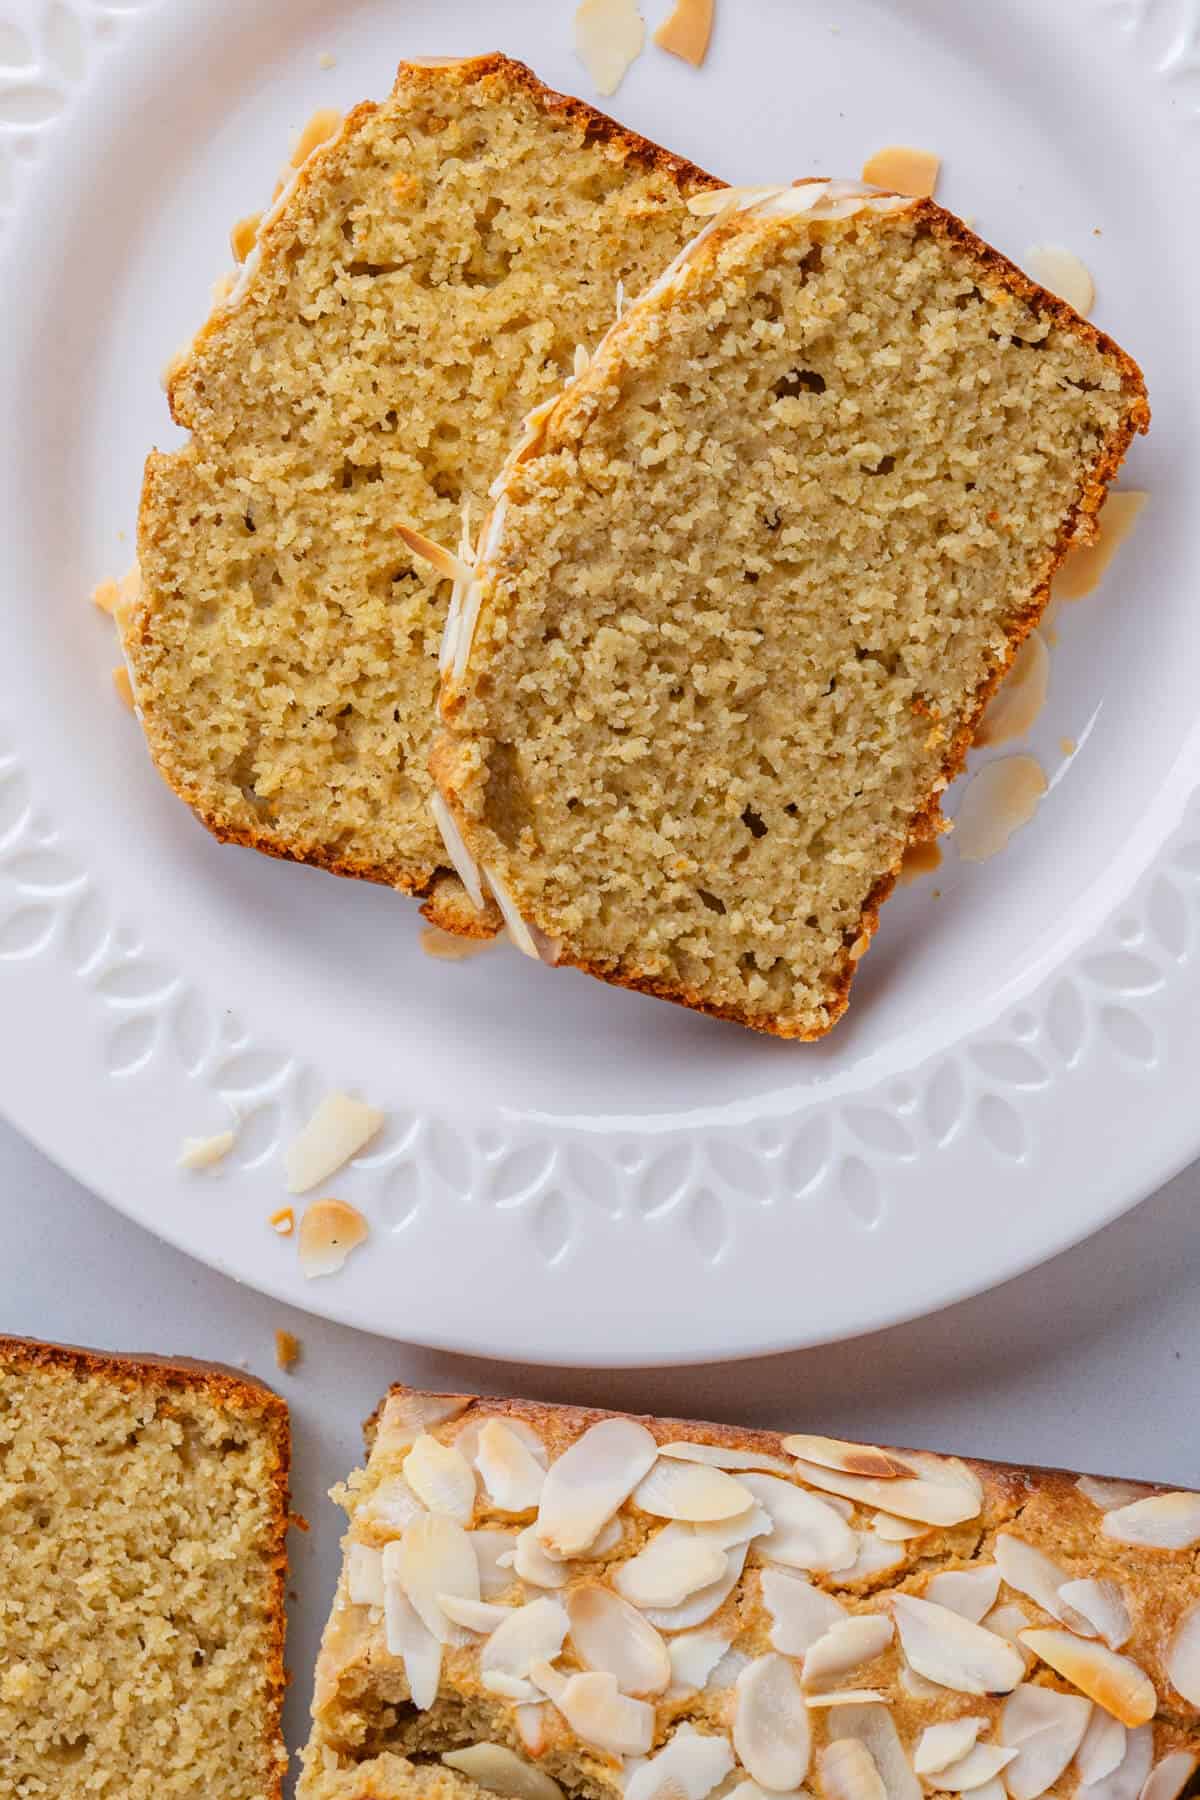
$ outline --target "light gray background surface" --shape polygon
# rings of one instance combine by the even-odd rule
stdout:
[[[817,1431],[1200,1486],[1200,1227],[1200,1164],[1088,1243],[1013,1283],[922,1321],[836,1346],[737,1364],[608,1374],[499,1364],[435,1354],[310,1318],[191,1262],[107,1208],[0,1122],[0,1330],[117,1349],[180,1353],[239,1364],[274,1384],[291,1403],[294,1429],[294,1506],[312,1523],[310,1533],[292,1532],[288,1659],[294,1673],[286,1720],[289,1748],[302,1744],[318,1637],[335,1579],[341,1516],[325,1493],[360,1457],[359,1424],[390,1381],[502,1392]],[[274,1331],[281,1326],[301,1338],[304,1358],[290,1376],[274,1367]],[[613,1309],[620,1297],[580,1291],[580,1306]],[[446,1314],[462,1305],[451,1266],[446,1268]],[[522,1295],[512,1294],[514,1358],[519,1355]],[[796,1311],[804,1307],[804,1270],[796,1268]],[[962,1229],[972,1230],[970,1194],[963,1194]]]

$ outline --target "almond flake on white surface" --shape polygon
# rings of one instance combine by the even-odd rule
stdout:
[[[1066,1571],[1040,1549],[1010,1534],[1002,1532],[997,1535],[995,1547],[996,1561],[1006,1584],[1031,1598],[1055,1619],[1060,1619],[1059,1590],[1070,1578]]]
[[[923,1593],[925,1599],[948,1608],[974,1623],[979,1623],[995,1606],[999,1590],[1000,1570],[996,1564],[982,1564],[969,1569],[943,1571],[933,1576]]]
[[[889,1698],[879,1690],[872,1688],[859,1688],[823,1691],[805,1694],[805,1705],[813,1710],[830,1709],[874,1703],[884,1705],[891,1705]]]
[[[1027,1682],[1017,1687],[1001,1709],[998,1732],[999,1743],[1016,1749],[1017,1755],[1005,1773],[1005,1783],[1011,1800],[1036,1800],[1053,1786],[1078,1752],[1094,1710],[1089,1700]]]
[[[529,1673],[534,1683],[546,1692],[573,1732],[587,1743],[614,1756],[646,1756],[653,1744],[655,1709],[646,1702],[621,1695],[613,1676],[599,1670],[564,1677],[545,1661],[533,1664]]]
[[[441,1610],[450,1621],[470,1631],[486,1635],[491,1634],[511,1616],[516,1609],[513,1605],[502,1605],[481,1599],[471,1600],[440,1592],[437,1596],[437,1602]]]
[[[968,1470],[963,1473],[971,1479],[936,1480],[904,1477],[887,1479],[847,1475],[806,1460],[797,1459],[797,1474],[810,1485],[898,1516],[928,1524],[948,1526],[978,1517],[982,1502],[982,1491]]]
[[[385,1114],[359,1100],[341,1093],[331,1093],[321,1101],[316,1111],[286,1152],[285,1163],[286,1190],[291,1195],[302,1194],[319,1185],[364,1149],[385,1123]]]
[[[733,1742],[742,1765],[756,1782],[771,1791],[797,1787],[807,1774],[811,1758],[811,1726],[807,1706],[790,1660],[774,1652],[757,1657],[740,1673],[735,1686]]]
[[[756,1544],[766,1561],[816,1571],[839,1571],[854,1563],[858,1548],[855,1534],[842,1517],[822,1499],[791,1483],[769,1475],[750,1473],[740,1479],[767,1512],[774,1526],[770,1534]]]
[[[753,1506],[754,1498],[748,1489],[726,1472],[701,1464],[672,1459],[659,1458],[633,1491],[632,1502],[645,1513],[670,1520],[697,1523],[726,1520],[743,1514]]]
[[[913,1756],[913,1766],[919,1775],[931,1776],[960,1760],[972,1749],[981,1733],[988,1728],[988,1719],[978,1717],[965,1717],[929,1726],[923,1731],[916,1745]]]
[[[814,1586],[802,1575],[769,1566],[762,1568],[760,1578],[762,1599],[771,1617],[770,1640],[774,1649],[789,1656],[802,1656],[832,1627],[847,1617],[846,1610],[837,1599]]]
[[[1085,1475],[1077,1479],[1076,1488],[1104,1513],[1128,1505],[1147,1496],[1145,1485],[1128,1480],[1100,1478]]]
[[[895,1628],[892,1620],[880,1614],[865,1613],[839,1620],[811,1645],[804,1657],[803,1680],[806,1688],[816,1688],[820,1683],[837,1679],[882,1654],[892,1641]]]
[[[827,1800],[887,1800],[886,1788],[871,1753],[864,1744],[854,1738],[836,1739],[824,1747],[818,1760],[821,1789]]]
[[[660,1456],[703,1464],[732,1471],[755,1470],[788,1476],[792,1475],[792,1464],[783,1458],[763,1453],[742,1451],[715,1445],[702,1444],[686,1440],[674,1440],[659,1447]]]
[[[1053,294],[1064,300],[1082,317],[1088,317],[1095,300],[1095,288],[1091,274],[1079,257],[1065,247],[1054,245],[1033,245],[1027,249],[1022,260],[1026,270],[1033,280]]]
[[[903,1519],[883,1511],[879,1511],[873,1516],[872,1527],[874,1534],[882,1540],[890,1542],[906,1542],[928,1535],[928,1527]]]
[[[495,1743],[481,1743],[461,1749],[442,1753],[442,1762],[464,1774],[480,1787],[513,1800],[564,1800],[563,1791],[555,1780],[519,1756],[507,1746]]]
[[[570,1622],[570,1636],[580,1660],[586,1667],[611,1673],[624,1693],[642,1697],[663,1692],[671,1681],[672,1665],[664,1640],[636,1609],[607,1587],[597,1583],[585,1583],[572,1588],[564,1601]]]
[[[992,1781],[1013,1762],[1018,1753],[1014,1749],[986,1744],[977,1744],[961,1760],[939,1771],[935,1785],[939,1791],[957,1793],[974,1792]]]
[[[869,1752],[882,1779],[888,1800],[920,1800],[922,1788],[913,1770],[891,1713],[885,1705],[863,1704],[837,1710],[828,1717],[827,1731],[833,1740],[853,1739],[863,1744]]]
[[[1081,1782],[1085,1787],[1097,1784],[1113,1773],[1121,1764],[1126,1754],[1127,1740],[1126,1728],[1102,1708],[1093,1706],[1088,1724],[1076,1754],[1075,1763]]]
[[[944,1607],[904,1594],[895,1594],[891,1602],[905,1657],[918,1673],[943,1686],[968,1694],[1007,1693],[1018,1684],[1025,1672],[1024,1659],[1013,1646],[995,1634]]]
[[[350,1253],[367,1239],[369,1232],[367,1221],[357,1209],[348,1203],[333,1198],[314,1202],[306,1208],[301,1218],[298,1234],[298,1259],[302,1273],[308,1280],[325,1277],[340,1272]]]
[[[1063,1622],[1076,1632],[1089,1636],[1100,1636],[1112,1650],[1119,1650],[1132,1633],[1132,1621],[1119,1584],[1109,1579],[1086,1578],[1065,1582],[1059,1591],[1058,1598]]]
[[[645,24],[634,0],[581,0],[575,15],[575,48],[598,93],[604,97],[613,94],[620,85],[628,69],[641,53],[645,40]]]
[[[732,1632],[703,1629],[674,1635],[668,1642],[667,1646],[671,1668],[671,1691],[681,1696],[702,1690],[732,1643]]]
[[[654,41],[657,46],[699,68],[706,57],[712,31],[714,15],[714,0],[676,0],[675,7],[654,34]]]
[[[498,1674],[517,1681],[530,1680],[532,1664],[551,1661],[559,1655],[569,1628],[569,1618],[563,1606],[548,1597],[540,1597],[515,1609],[510,1617],[492,1633],[482,1650],[480,1661],[481,1675]]]
[[[430,1512],[443,1515],[464,1526],[469,1525],[473,1515],[476,1493],[475,1475],[456,1448],[444,1445],[429,1433],[417,1438],[402,1466],[404,1477],[412,1491]]]
[[[204,1138],[184,1137],[176,1166],[199,1172],[213,1166],[224,1158],[234,1146],[235,1134],[231,1129]]]
[[[877,151],[864,162],[862,169],[862,181],[886,190],[916,198],[931,198],[935,192],[941,169],[941,160],[934,153],[906,145],[892,145]]]
[[[1034,1629],[1021,1633],[1021,1642],[1064,1678],[1128,1727],[1135,1727],[1152,1719],[1157,1708],[1157,1697],[1152,1682],[1135,1662],[1091,1640],[1082,1640],[1069,1631],[1060,1629]]]
[[[424,1514],[409,1524],[398,1544],[388,1545],[385,1554],[385,1579],[390,1566],[425,1628],[441,1643],[461,1647],[471,1641],[471,1634],[448,1619],[437,1598],[442,1592],[470,1600],[480,1599],[478,1562],[468,1533],[455,1520],[440,1514]]]
[[[807,1434],[794,1434],[782,1439],[782,1448],[794,1457],[804,1459],[824,1467],[856,1475],[886,1479],[911,1476],[912,1469],[884,1450],[843,1440]]]
[[[276,1233],[281,1236],[290,1236],[295,1228],[295,1219],[294,1208],[286,1207],[278,1210],[269,1216],[268,1222]]]
[[[1100,1530],[1104,1536],[1119,1542],[1165,1550],[1184,1550],[1200,1542],[1200,1493],[1170,1492],[1144,1498],[1106,1513]]]
[[[617,1592],[638,1608],[671,1609],[721,1579],[727,1568],[727,1555],[724,1549],[702,1542],[688,1526],[673,1522],[655,1533],[637,1554],[620,1565],[613,1578]]]
[[[586,1549],[656,1461],[657,1445],[647,1429],[631,1420],[606,1419],[590,1427],[551,1465],[543,1488],[536,1527],[537,1538],[549,1553],[566,1558]]]
[[[1177,1750],[1165,1756],[1154,1768],[1141,1789],[1139,1800],[1175,1800],[1200,1766],[1200,1755],[1187,1750]]]
[[[431,1709],[437,1697],[443,1656],[442,1644],[424,1625],[391,1570],[398,1545],[390,1544],[384,1552],[385,1600],[384,1604],[385,1638],[388,1654],[402,1658],[413,1702],[420,1711]]]
[[[348,1548],[346,1561],[347,1591],[351,1604],[384,1607],[384,1594],[383,1560],[382,1551],[352,1540]]]
[[[494,1418],[485,1421],[480,1431],[475,1463],[489,1496],[500,1511],[521,1512],[537,1508],[545,1478],[545,1469],[522,1440],[505,1421]]]
[[[517,1533],[496,1528],[482,1528],[472,1531],[471,1539],[479,1567],[481,1597],[486,1600],[495,1598],[513,1585],[514,1573],[511,1564],[501,1565],[499,1558],[514,1556],[517,1539]]]
[[[547,1703],[543,1701],[535,1704],[518,1704],[513,1711],[517,1730],[523,1744],[532,1756],[541,1756],[546,1746],[546,1721]]]
[[[701,1625],[717,1611],[733,1589],[741,1575],[746,1560],[748,1545],[741,1544],[733,1547],[726,1553],[726,1568],[724,1574],[716,1581],[696,1592],[677,1606],[670,1608],[644,1608],[645,1616],[660,1631],[671,1632],[689,1629]]]
[[[626,1783],[624,1800],[702,1800],[731,1773],[734,1766],[733,1754],[725,1737],[700,1733],[690,1723],[682,1723],[661,1750],[641,1764]]]
[[[1165,1668],[1172,1685],[1192,1706],[1200,1708],[1200,1601],[1185,1612],[1176,1627],[1166,1655]]]
[[[535,1526],[530,1525],[516,1536],[512,1565],[514,1573],[523,1581],[533,1586],[551,1589],[562,1588],[570,1577],[571,1569],[565,1562],[549,1557],[537,1538]]]

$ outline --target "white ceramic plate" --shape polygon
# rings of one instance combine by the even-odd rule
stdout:
[[[1098,280],[1098,316],[1145,364],[1156,424],[1124,475],[1152,496],[1136,537],[1096,598],[1062,611],[1048,702],[1032,740],[1053,784],[1034,822],[988,865],[955,861],[890,903],[845,1021],[819,1046],[784,1045],[498,951],[456,968],[423,957],[415,908],[390,893],[218,847],[159,782],[108,681],[115,654],[109,623],[84,604],[94,582],[127,566],[143,451],[173,441],[157,373],[202,315],[232,220],[264,201],[292,131],[317,107],[384,93],[401,55],[507,49],[557,85],[589,93],[570,46],[571,0],[107,0],[0,0],[0,543],[0,1100],[27,1133],[111,1202],[210,1263],[330,1316],[431,1344],[572,1364],[695,1360],[797,1345],[873,1328],[996,1282],[1099,1226],[1200,1150],[1200,799],[1196,311],[1200,256],[1191,222],[1200,169],[1200,6],[1195,1],[721,0],[715,50],[701,74],[648,49],[611,105],[619,116],[738,182],[857,171],[866,152],[892,141],[926,144],[946,158],[942,197],[1010,253],[1047,240],[1078,249]],[[319,1095],[334,1086],[364,1093],[390,1114],[371,1155],[331,1185],[370,1217],[373,1238],[337,1277],[308,1284],[266,1218],[283,1200],[281,1149]],[[232,1105],[243,1121],[232,1158],[208,1176],[175,1171],[180,1138],[220,1130]],[[94,1274],[119,1298],[120,1269]]]

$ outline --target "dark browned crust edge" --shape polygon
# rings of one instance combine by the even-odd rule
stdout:
[[[291,1431],[289,1405],[263,1381],[219,1363],[150,1353],[113,1352],[0,1334],[0,1372],[59,1374],[70,1379],[96,1376],[132,1393],[149,1386],[170,1397],[173,1390],[201,1394],[230,1410],[260,1416],[273,1440],[276,1464],[272,1477],[273,1515],[265,1547],[274,1592],[270,1609],[271,1627],[267,1708],[262,1741],[266,1800],[281,1800],[288,1759],[282,1732],[282,1712],[288,1680],[284,1659],[286,1622],[287,1532],[290,1520]]]
[[[1080,316],[1067,302],[1049,292],[952,214],[932,200],[918,200],[911,209],[919,223],[927,224],[932,234],[966,249],[994,281],[1117,364],[1129,405],[1126,416],[1109,435],[1085,477],[1080,496],[1064,518],[1043,580],[1008,626],[1008,654],[976,690],[969,709],[951,738],[937,778],[945,785],[933,789],[911,819],[905,848],[934,839],[946,829],[941,812],[941,793],[962,771],[987,705],[1007,673],[1023,641],[1038,624],[1050,599],[1053,579],[1077,537],[1087,539],[1134,436],[1149,430],[1150,412],[1142,369],[1111,337]],[[900,862],[867,893],[855,933],[846,947],[824,1003],[829,1015],[828,1024],[817,1030],[800,1030],[780,1016],[712,1003],[696,989],[631,968],[560,954],[556,966],[570,967],[613,985],[642,993],[785,1040],[812,1042],[825,1037],[847,1010],[855,973],[878,928],[880,910],[897,885]],[[461,830],[467,820],[452,782],[450,750],[454,740],[453,727],[435,737],[429,766]],[[727,237],[745,227],[746,221],[736,214],[708,238],[704,259],[713,261]],[[574,400],[587,384],[587,376],[570,393]],[[851,948],[861,944],[858,956],[851,956]]]
[[[690,161],[667,150],[577,98],[547,87],[528,66],[497,52],[437,65],[401,62],[392,91],[473,86],[493,78],[506,80],[530,96],[548,114],[580,126],[587,140],[612,146],[627,161],[662,172],[684,193],[720,188],[725,184]],[[406,862],[372,863],[327,845],[298,843],[268,829],[231,821],[212,812],[177,773],[161,733],[152,734],[143,727],[154,764],[167,785],[219,842],[252,849],[277,859],[311,866],[341,877],[371,881],[424,900],[420,912],[439,928],[480,939],[497,935],[503,923],[495,906],[480,916],[479,928],[467,932],[449,922],[453,915],[438,909],[433,893],[438,877],[455,874],[442,863],[415,868]],[[287,233],[293,212],[315,179],[310,162],[298,171],[290,197],[263,237],[264,246]],[[149,499],[157,466],[171,458],[153,451],[147,460],[138,513],[138,542],[151,536]],[[181,362],[168,379],[167,396],[172,420],[184,429],[194,429],[178,387]],[[342,143],[380,109],[375,102],[362,102],[348,113],[333,142]],[[219,334],[225,314],[217,306],[194,336],[188,358],[198,345]],[[141,601],[131,624],[142,644],[152,641],[152,609]]]

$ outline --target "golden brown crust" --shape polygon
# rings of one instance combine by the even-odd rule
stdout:
[[[147,1353],[113,1352],[0,1334],[0,1370],[61,1376],[65,1379],[98,1378],[130,1394],[150,1387],[169,1400],[172,1393],[197,1392],[227,1410],[257,1416],[270,1434],[276,1459],[271,1481],[273,1499],[270,1535],[264,1549],[271,1572],[268,1717],[264,1720],[263,1741],[270,1769],[264,1800],[281,1800],[286,1763],[282,1735],[282,1712],[288,1679],[284,1658],[286,1621],[287,1533],[290,1517],[290,1415],[287,1403],[264,1382],[223,1365],[202,1360]]]

